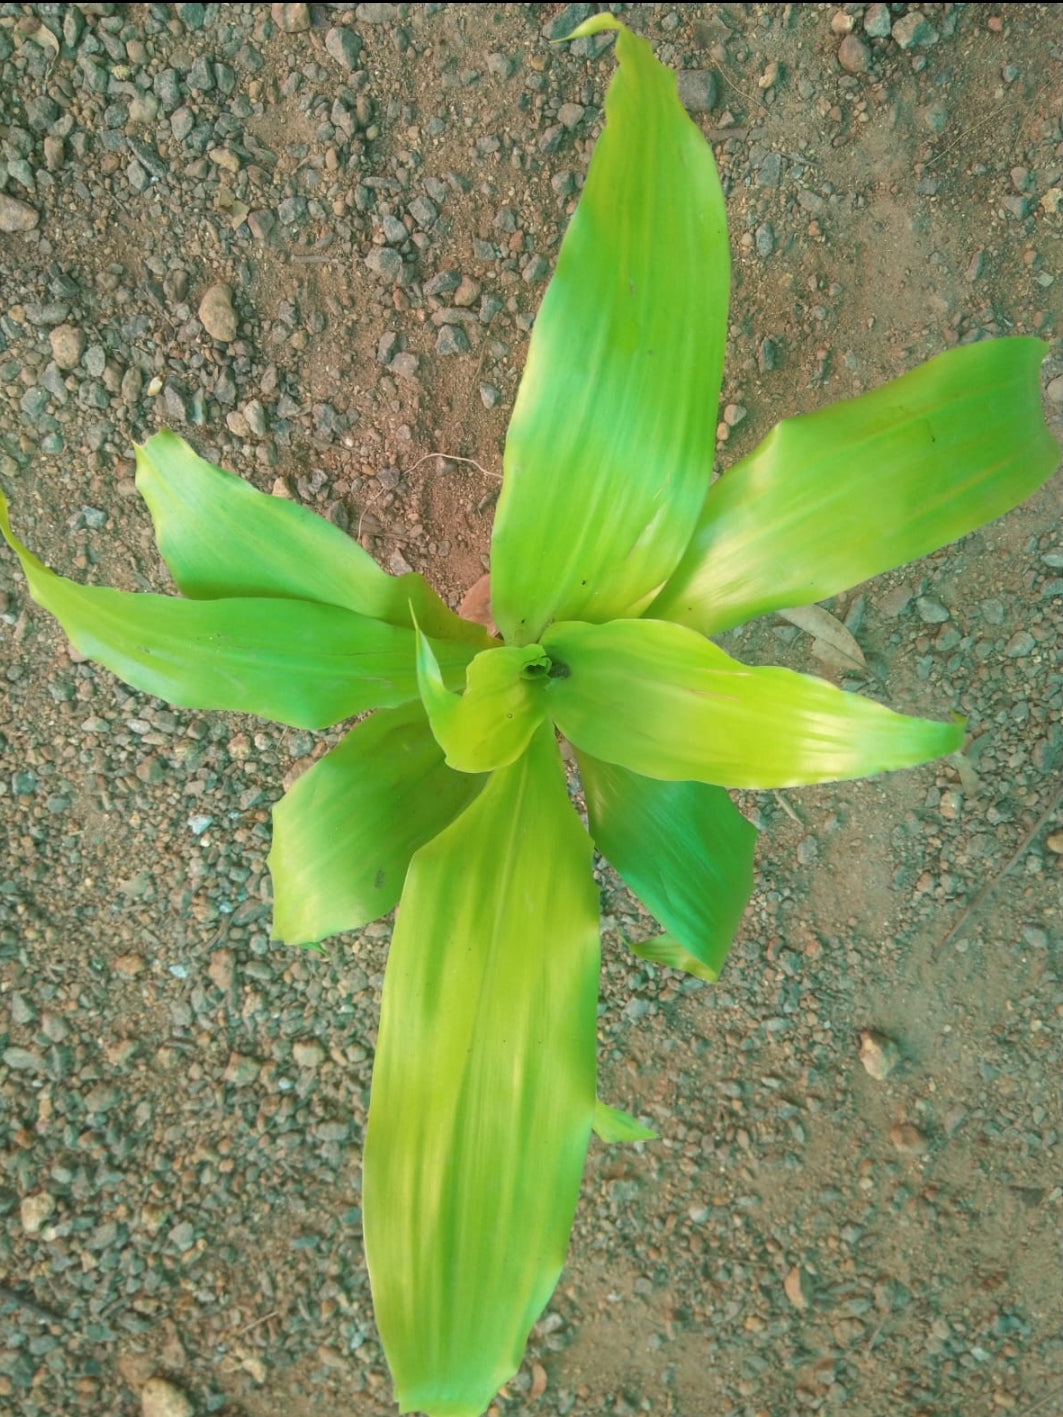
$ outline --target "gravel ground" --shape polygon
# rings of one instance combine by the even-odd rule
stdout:
[[[622,947],[649,924],[607,871],[600,1034],[601,1094],[656,1127],[659,1143],[592,1149],[566,1273],[497,1414],[964,1415],[1061,1411],[1063,947],[1063,540],[1059,476],[1018,511],[947,550],[830,603],[861,643],[869,668],[858,680],[814,658],[811,638],[775,618],[726,637],[738,656],[816,670],[915,712],[969,716],[966,758],[870,782],[738,799],[762,830],[756,891],[722,983],[712,988],[642,963]],[[422,569],[453,604],[484,569],[505,425],[535,312],[592,147],[612,62],[606,38],[549,46],[589,5],[1,5],[0,10],[0,475],[18,532],[54,568],[94,583],[155,590],[167,586],[132,479],[131,443],[166,425],[261,487],[306,502],[355,535],[391,570]],[[0,1408],[25,1414],[366,1414],[394,1411],[371,1308],[361,1241],[359,1160],[389,923],[337,940],[322,958],[270,944],[269,805],[329,740],[238,718],[178,711],[126,689],[70,650],[5,553],[0,560],[3,857],[0,868]],[[1045,410],[1063,432],[1063,34],[1051,5],[629,5],[628,12],[682,76],[682,94],[712,140],[728,196],[735,270],[720,465],[753,446],[777,418],[865,390],[950,345],[987,334],[1038,333],[1049,341]]]

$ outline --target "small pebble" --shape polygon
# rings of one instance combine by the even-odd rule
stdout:
[[[193,1417],[194,1411],[193,1404],[184,1392],[166,1379],[159,1377],[152,1377],[141,1390],[141,1409],[142,1417]]]
[[[856,75],[867,72],[870,61],[870,50],[866,43],[854,34],[848,34],[842,41],[838,50],[838,60],[841,67],[848,73]]]
[[[39,220],[39,213],[28,204],[8,194],[0,192],[0,232],[11,234],[29,231],[37,227]]]
[[[45,1222],[56,1210],[56,1200],[50,1193],[41,1191],[29,1195],[23,1198],[20,1205],[20,1217],[23,1230],[27,1235],[35,1236],[39,1233]]]
[[[917,1155],[924,1153],[927,1149],[927,1139],[921,1131],[909,1122],[898,1122],[891,1127],[889,1135],[891,1142],[897,1150],[903,1154]]]
[[[60,369],[66,371],[72,370],[78,366],[86,346],[86,337],[83,331],[73,325],[64,323],[55,327],[50,331],[49,338],[53,358]]]
[[[876,1030],[864,1030],[860,1036],[859,1058],[866,1072],[875,1080],[883,1080],[894,1070],[900,1061],[900,1051],[896,1043],[886,1035]]]
[[[216,283],[208,288],[201,300],[198,310],[198,316],[206,331],[212,339],[227,343],[236,339],[238,332],[237,316],[233,308],[231,287],[223,283]]]

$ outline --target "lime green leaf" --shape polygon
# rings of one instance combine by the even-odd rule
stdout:
[[[593,1127],[594,1132],[605,1144],[626,1143],[658,1139],[658,1134],[645,1126],[627,1112],[603,1103],[599,1100],[596,1104]]]
[[[655,60],[648,45],[604,15],[596,26],[617,28],[618,69],[605,99],[606,124],[534,327],[530,348],[506,443],[504,481],[492,541],[492,605],[496,622],[508,643],[533,643],[552,619],[604,620],[641,611],[679,562],[709,487],[729,290],[729,256],[723,200],[710,149],[678,101],[674,75]]]
[[[248,598],[201,601],[84,586],[51,573],[11,532],[4,499],[0,494],[0,531],[18,556],[34,600],[54,616],[77,649],[137,689],[181,706],[247,712],[297,727],[324,727],[370,708],[405,703],[417,697],[414,636],[412,632],[334,606],[304,601]],[[451,642],[437,642],[436,648],[450,674],[463,669],[472,648]]]
[[[485,779],[448,770],[419,703],[379,712],[353,729],[293,784],[273,809],[273,842],[268,861],[274,888],[274,935],[288,945],[309,944],[344,930],[355,929],[386,913],[397,903],[412,854],[442,831],[481,790]]]
[[[153,517],[159,550],[182,594],[194,599],[282,597],[309,600],[337,606],[412,629],[411,604],[425,633],[485,647],[492,642],[483,629],[455,616],[415,572],[396,578],[385,573],[353,539],[305,507],[258,491],[247,482],[201,459],[185,441],[165,429],[137,448],[137,485]]]
[[[545,714],[545,680],[550,663],[539,646],[501,647],[481,652],[467,666],[465,694],[450,693],[446,687],[430,643],[418,633],[417,668],[419,689],[433,733],[446,755],[447,766],[462,772],[478,773],[509,765],[524,751]]]
[[[463,815],[412,858],[387,962],[364,1159],[365,1241],[376,1315],[402,1411],[424,1411],[432,1417],[477,1417],[520,1364],[524,1342],[554,1288],[561,1269],[595,1110],[595,1046],[598,961],[598,895],[591,873],[591,845],[569,804],[557,745],[544,724],[521,759],[497,773]]]
[[[1036,339],[1010,337],[951,349],[874,392],[780,423],[752,453],[729,470],[710,491],[688,551],[647,614],[714,634],[768,611],[822,600],[870,577],[935,550],[1016,506],[1052,474],[1060,452],[1042,417],[1039,371],[1046,347]]]
[[[635,955],[650,963],[679,970],[710,983],[715,982],[719,975],[719,970],[714,970],[688,951],[670,934],[661,934],[642,941],[627,941],[628,946]]]
[[[696,781],[658,781],[579,752],[578,761],[589,815],[590,831],[595,844],[647,910],[681,942],[691,963],[680,965],[704,979],[717,979],[753,887],[753,858],[756,830],[735,808],[725,790]],[[669,723],[659,725],[660,737],[671,736]]]
[[[554,722],[578,749],[646,776],[669,780],[695,780],[735,788],[766,788],[860,777],[921,762],[959,749],[964,726],[905,717],[857,695],[844,693],[822,680],[776,668],[752,668],[739,663],[690,628],[649,620],[618,620],[605,625],[570,623],[549,628],[542,643],[553,664],[547,690]]]

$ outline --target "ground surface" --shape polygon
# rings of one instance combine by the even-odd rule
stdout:
[[[1061,485],[1058,478],[998,525],[833,603],[862,643],[874,693],[909,711],[969,715],[969,757],[869,783],[740,798],[762,829],[757,889],[721,985],[704,989],[625,954],[619,935],[647,925],[606,873],[600,1091],[653,1124],[662,1140],[626,1150],[592,1145],[567,1270],[500,1413],[964,1414],[1059,1412],[1063,1130]],[[299,5],[0,5],[0,226],[0,273],[0,475],[19,533],[56,570],[132,590],[167,585],[131,478],[130,443],[167,424],[263,489],[285,491],[349,528],[391,569],[419,569],[454,602],[484,569],[505,426],[534,314],[596,132],[612,56],[547,44],[559,6],[331,5]],[[339,940],[325,961],[269,944],[268,806],[325,742],[249,720],[171,710],[73,657],[6,553],[0,559],[3,658],[0,905],[0,1409],[42,1414],[155,1412],[146,1379],[161,1376],[203,1413],[333,1417],[392,1412],[363,1263],[358,1165],[388,924]],[[728,194],[735,280],[723,403],[741,406],[721,466],[786,415],[865,390],[963,338],[1021,332],[1049,339],[1046,407],[1058,434],[1063,393],[1063,33],[1055,6],[924,5],[922,29],[904,5],[629,6],[665,61],[690,71]],[[735,654],[838,675],[794,626],[772,619],[729,637]],[[860,1066],[860,1031],[871,1027],[895,1040],[901,1061],[882,1081]],[[212,284],[230,285],[238,328],[212,339],[196,313]]]

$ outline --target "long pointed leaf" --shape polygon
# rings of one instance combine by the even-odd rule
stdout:
[[[505,449],[505,477],[492,539],[492,606],[496,622],[508,643],[533,643],[550,620],[574,618],[597,621],[642,610],[681,558],[709,484],[726,325],[729,265],[724,203],[710,150],[678,101],[674,75],[655,60],[648,45],[602,13],[575,33],[616,28],[619,68],[606,95],[606,124],[537,319]]]
[[[627,1143],[657,1139],[658,1134],[643,1125],[627,1112],[598,1101],[596,1105],[593,1129],[596,1136],[606,1144]]]
[[[757,831],[737,810],[724,789],[693,781],[671,782],[650,779],[580,752],[577,756],[587,804],[591,834],[598,848],[646,908],[684,948],[700,978],[717,979],[753,887],[753,855]],[[662,735],[669,735],[671,728],[661,725]]]
[[[573,623],[551,627],[542,642],[554,665],[547,692],[554,722],[578,749],[637,773],[665,780],[695,780],[733,788],[769,788],[860,777],[925,761],[960,748],[963,726],[907,717],[812,677],[777,668],[751,668],[733,660],[711,642],[684,626],[649,620],[619,620],[602,626]]]
[[[138,487],[153,517],[159,549],[181,593],[196,600],[235,596],[297,598],[334,605],[411,629],[411,602],[424,632],[485,648],[492,642],[483,628],[464,621],[448,609],[417,573],[396,577],[386,574],[352,538],[302,505],[262,493],[243,480],[199,457],[183,439],[164,429],[136,449]]]
[[[485,778],[448,770],[419,703],[379,712],[357,726],[295,782],[273,809],[273,841],[268,861],[274,888],[274,935],[288,945],[307,944],[362,925],[386,913],[397,903],[412,854],[442,831],[482,789]]]
[[[414,633],[334,606],[305,601],[249,598],[200,601],[81,585],[53,573],[14,536],[8,522],[5,499],[0,494],[0,532],[18,556],[33,599],[57,618],[68,638],[80,652],[108,668],[131,686],[181,706],[246,712],[294,726],[313,729],[328,726],[367,709],[409,702],[417,697]],[[461,670],[473,651],[470,646],[438,641],[435,647],[449,674]]]
[[[1052,474],[1060,453],[1042,418],[1039,370],[1046,348],[1040,340],[1013,337],[952,349],[874,392],[780,423],[752,453],[725,473],[710,491],[686,554],[647,614],[714,634],[765,612],[822,600],[884,571],[935,550],[1016,506]]]
[[[402,1411],[421,1410],[433,1417],[477,1417],[520,1363],[523,1345],[559,1276],[595,1110],[595,1039],[598,962],[598,900],[591,873],[591,845],[569,804],[556,743],[544,724],[521,760],[498,772],[464,814],[412,859],[386,969],[364,1161],[365,1238],[376,1315]]]
[[[448,766],[461,772],[478,773],[510,765],[526,748],[545,714],[545,675],[550,663],[539,647],[501,647],[481,652],[467,667],[465,693],[459,694],[448,691],[430,642],[418,632],[417,645],[418,685],[432,732],[445,753]]]

